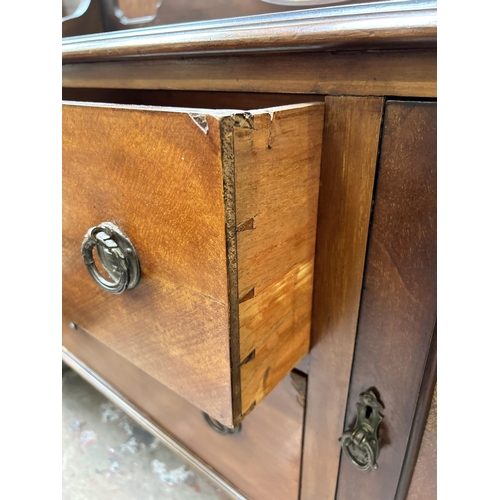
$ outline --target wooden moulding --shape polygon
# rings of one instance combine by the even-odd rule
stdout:
[[[62,68],[63,87],[84,88],[189,90],[193,91],[262,92],[309,94],[329,94],[437,97],[437,57],[435,49],[413,50],[327,52],[292,54],[269,54],[179,58],[147,61],[132,60],[112,62],[100,62],[81,64],[64,64]]]
[[[191,23],[123,32],[75,37],[63,40],[62,51],[63,63],[130,58],[166,57],[178,55],[213,55],[270,51],[280,52],[285,51],[339,50],[366,48],[372,49],[383,48],[435,47],[437,38],[437,3],[433,0],[414,1],[380,2],[354,5],[329,7],[274,14],[268,14],[207,22]]]
[[[132,363],[227,426],[234,426],[265,396],[308,351],[319,174],[324,107],[322,103],[297,105],[248,112],[76,103],[66,103],[63,114],[63,306],[65,316]],[[80,245],[86,230],[104,221],[112,221],[128,235],[138,251],[142,275],[138,287],[114,297],[99,288],[88,275],[80,255]]]

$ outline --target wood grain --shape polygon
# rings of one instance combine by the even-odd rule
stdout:
[[[317,237],[312,330],[314,346],[311,352],[304,447],[301,498],[323,500],[334,498],[340,454],[338,439],[342,433],[355,341],[369,222],[383,108],[383,98],[327,97],[326,102]]]
[[[375,95],[437,97],[437,64],[436,49],[427,50],[371,51],[312,53],[214,57],[208,58],[194,57],[156,61],[99,62],[83,64],[64,64],[62,68],[62,81],[64,87],[159,89],[181,90],[226,91],[322,94]]]
[[[199,410],[80,328],[72,331],[64,320],[63,325],[64,345],[74,354],[98,373],[133,403],[143,410],[162,428],[171,433],[195,454],[205,461],[252,499],[259,500],[280,499],[289,500],[298,498],[303,414],[303,409],[297,401],[297,393],[288,376],[276,388],[243,422],[241,434],[220,436],[207,426]]]
[[[212,21],[151,28],[120,34],[115,33],[62,40],[62,62],[87,62],[99,60],[114,60],[126,58],[143,58],[195,55],[211,56],[223,54],[297,51],[367,49],[391,48],[389,49],[436,47],[437,37],[437,5],[435,0],[422,0],[414,2],[394,1],[337,6]]]
[[[213,111],[214,117],[201,110],[79,104],[63,106],[63,311],[69,318],[109,347],[213,417],[232,427],[285,376],[308,351],[312,293],[312,280],[323,109],[322,103],[249,112]],[[100,289],[88,275],[80,254],[80,244],[87,230],[104,221],[112,221],[128,235],[136,247],[143,273],[138,287],[116,297]]]
[[[232,422],[230,365],[228,339],[228,295],[223,191],[218,118],[206,116],[209,131],[206,135],[189,114],[172,111],[78,105],[64,105],[63,110],[63,310],[66,315],[105,344],[181,395],[221,421]],[[109,220],[124,231],[136,247],[141,266],[141,281],[137,287],[117,296],[101,290],[90,277],[81,259],[80,246],[87,229]]]
[[[238,255],[239,325],[242,401],[243,415],[263,398],[309,350],[314,259],[324,105],[313,104],[255,114],[250,127],[236,127],[234,134],[236,189],[236,215]]]
[[[355,420],[358,395],[370,388],[377,390],[384,408],[384,417],[379,434],[381,449],[378,460],[379,468],[375,473],[362,474],[343,456],[341,461],[337,492],[337,500],[368,498],[382,500],[395,497],[410,436],[436,320],[436,103],[401,102],[393,101],[386,104],[376,197],[369,242],[362,300],[346,417],[346,428],[350,428]]]

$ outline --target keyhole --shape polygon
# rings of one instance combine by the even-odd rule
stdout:
[[[368,419],[369,419],[372,413],[372,411],[373,411],[371,406],[366,406],[365,411],[365,418]]]

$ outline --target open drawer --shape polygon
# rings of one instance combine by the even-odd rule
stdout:
[[[105,345],[224,425],[234,426],[261,400],[309,350],[313,271],[323,116],[323,103],[304,104],[254,111],[214,110],[69,102],[63,103],[63,315],[74,328],[80,327]]]

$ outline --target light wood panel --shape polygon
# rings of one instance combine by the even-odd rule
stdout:
[[[340,457],[340,448],[338,440],[342,433],[354,350],[371,206],[384,101],[380,98],[328,97],[326,102],[317,238],[312,331],[314,346],[311,352],[304,447],[301,498],[323,500],[334,498]]]
[[[195,57],[146,61],[99,62],[83,64],[64,64],[62,70],[63,87],[84,87],[188,90],[325,94],[373,95],[437,97],[437,64],[436,49],[426,50],[365,51],[286,54],[262,54],[255,56]]]
[[[322,105],[308,105],[254,115],[251,128],[235,127],[234,143],[236,186],[236,210],[238,265],[240,358],[243,414],[262,399],[308,351],[309,347],[318,194],[324,109]]]

